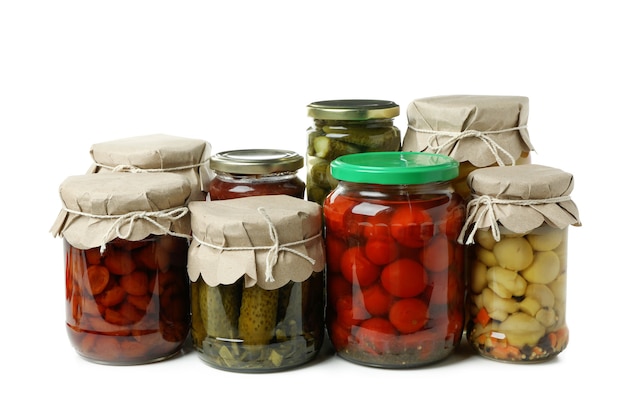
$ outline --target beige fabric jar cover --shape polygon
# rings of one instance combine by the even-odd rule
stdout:
[[[472,199],[468,202],[466,220],[458,241],[473,244],[476,230],[486,228],[490,229],[496,241],[500,241],[500,225],[512,232],[522,234],[528,233],[545,223],[552,227],[563,229],[569,225],[581,226],[578,210],[570,195],[574,185],[574,180],[571,174],[555,168],[539,165],[528,164],[528,165],[480,168],[470,173],[468,177],[468,183],[472,192]]]
[[[93,144],[90,153],[94,162],[90,168],[89,173],[109,172],[113,171],[128,172],[171,172],[184,175],[189,181],[192,188],[191,200],[204,200],[205,196],[201,193],[208,191],[208,185],[213,175],[209,167],[209,160],[212,148],[208,142],[198,139],[192,139],[162,134],[147,135],[120,139]]]
[[[303,282],[315,272],[321,272],[325,266],[325,253],[321,231],[322,221],[321,207],[316,203],[285,195],[247,197],[217,201],[191,202],[189,206],[192,220],[192,241],[190,245],[188,260],[188,275],[193,283],[200,277],[210,286],[231,284],[245,275],[245,288],[257,285],[263,289],[270,290],[282,287],[290,281]]]
[[[501,165],[515,165],[515,161],[525,152],[534,151],[527,128],[529,101],[527,97],[517,96],[461,95],[450,95],[416,99],[407,108],[408,126],[403,140],[402,151],[418,151],[448,155],[460,162],[468,161],[476,167],[484,167],[496,164]]]
[[[59,190],[63,206],[51,230],[54,236],[63,236],[74,248],[87,249],[98,247],[104,252],[106,244],[117,238],[133,241],[139,241],[151,235],[170,235],[190,239],[191,232],[189,210],[186,206],[191,192],[189,181],[183,176],[171,173],[140,174],[132,175],[114,172],[100,175],[87,174],[68,177],[61,185]]]

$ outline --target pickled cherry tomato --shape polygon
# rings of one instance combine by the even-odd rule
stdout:
[[[402,245],[414,248],[417,247],[423,247],[426,243],[434,234],[434,227],[431,216],[428,212],[410,205],[403,205],[396,210],[391,218],[390,231],[392,236]]]
[[[370,285],[377,280],[380,272],[380,267],[369,260],[360,247],[351,247],[344,252],[341,259],[341,271],[344,278],[351,283],[357,283],[362,286],[366,286]]]
[[[389,237],[370,237],[365,244],[365,254],[370,261],[377,265],[385,265],[395,260],[399,254],[399,249],[395,240]]]
[[[417,296],[426,288],[428,277],[426,272],[420,263],[412,259],[406,258],[401,258],[384,267],[381,273],[380,278],[383,287],[391,294],[395,296],[404,298]]]

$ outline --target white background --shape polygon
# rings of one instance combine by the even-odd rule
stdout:
[[[280,415],[380,415],[437,413],[485,416],[546,415],[623,415],[624,324],[623,214],[621,208],[624,160],[625,80],[623,15],[611,1],[514,2],[498,1],[213,1],[39,1],[0,1],[0,119],[3,239],[0,302],[1,415],[31,415],[42,411],[72,416],[270,414]],[[305,153],[306,105],[315,100],[354,98],[392,99],[402,107],[395,124],[404,132],[406,107],[415,98],[449,94],[525,95],[530,99],[529,131],[536,150],[532,161],[573,172],[576,182],[573,197],[580,210],[583,227],[570,229],[567,319],[571,333],[570,346],[552,362],[530,365],[503,364],[472,356],[464,344],[450,359],[430,367],[398,371],[363,367],[338,359],[327,346],[314,363],[288,372],[256,375],[231,373],[208,367],[192,352],[159,364],[130,367],[97,366],[80,359],[66,339],[62,242],[48,232],[61,206],[57,188],[67,176],[84,173],[90,164],[89,149],[92,143],[136,135],[163,133],[209,140],[215,152],[243,147],[281,147]]]

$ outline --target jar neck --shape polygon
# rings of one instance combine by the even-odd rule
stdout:
[[[346,181],[339,181],[337,188],[338,192],[348,195],[380,199],[399,200],[411,199],[415,197],[423,198],[426,195],[432,195],[451,194],[455,193],[451,181],[447,181],[422,184],[380,184],[358,183]]]
[[[243,174],[231,173],[219,171],[215,171],[215,176],[221,180],[229,182],[234,182],[265,181],[282,181],[289,180],[297,176],[297,172],[293,171],[284,171],[267,173],[251,174]]]
[[[375,127],[388,127],[393,126],[393,119],[389,118],[379,119],[355,120],[340,120],[318,119],[314,119],[315,126],[319,128],[326,126],[336,126],[340,127],[345,126]]]

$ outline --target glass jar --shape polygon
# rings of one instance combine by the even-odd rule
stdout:
[[[209,158],[211,154],[211,144],[204,140],[181,137],[163,134],[153,134],[119,139],[92,144],[90,151],[93,161],[89,173],[125,172],[130,173],[156,173],[169,172],[178,174],[186,177],[192,187],[191,200],[205,200],[208,184],[213,175],[209,168]]]
[[[398,128],[394,126],[393,118],[399,115],[399,106],[392,101],[380,100],[367,100],[353,99],[351,100],[333,100],[313,102],[307,106],[308,116],[313,118],[314,125],[308,128],[307,135],[308,141],[306,159],[307,171],[306,184],[307,200],[322,204],[326,196],[337,184],[336,180],[330,175],[330,162],[340,155],[378,151],[399,151],[401,144],[401,134]]]
[[[531,144],[527,127],[529,102],[527,97],[517,96],[460,95],[451,95],[415,99],[407,109],[408,126],[403,141],[402,150],[428,152],[451,156],[460,162],[459,175],[452,183],[456,191],[467,200],[471,195],[466,181],[469,173],[478,168],[490,166],[511,166],[531,163],[531,151],[535,149]]]
[[[189,333],[190,319],[189,281],[187,275],[187,257],[190,228],[188,208],[184,205],[191,194],[191,187],[187,179],[177,174],[157,173],[147,175],[120,173],[105,173],[69,177],[62,183],[60,191],[63,202],[63,208],[53,228],[55,235],[63,237],[65,261],[66,315],[66,327],[71,344],[81,357],[96,363],[114,365],[130,365],[150,363],[164,360],[180,352]]]
[[[557,355],[568,345],[569,331],[566,322],[566,290],[568,225],[580,225],[577,209],[570,197],[573,181],[572,175],[557,169],[535,165],[511,167],[494,167],[478,169],[470,174],[468,181],[475,197],[468,202],[468,215],[463,233],[469,246],[468,319],[466,337],[473,350],[483,357],[506,362],[519,363],[541,362]]]
[[[246,149],[244,150],[233,150],[215,154],[210,159],[210,167],[215,171],[215,176],[210,182],[207,200],[221,200],[251,196],[283,194],[299,198],[304,198],[305,184],[298,176],[298,171],[304,164],[302,156],[292,151],[273,149]]]
[[[321,233],[322,213],[318,204],[287,195],[270,195],[245,197],[228,200],[191,203],[193,241],[189,249],[188,270],[191,283],[192,341],[201,359],[211,366],[222,370],[254,373],[279,371],[295,367],[311,361],[318,354],[324,339],[325,267],[323,241]]]
[[[358,364],[389,368],[415,367],[439,361],[449,356],[459,344],[464,326],[464,311],[463,246],[456,241],[464,220],[465,201],[452,189],[451,182],[458,174],[458,162],[448,156],[411,152],[382,152],[341,156],[331,163],[331,173],[340,183],[327,197],[323,205],[326,231],[327,273],[327,327],[330,339],[339,356]]]

